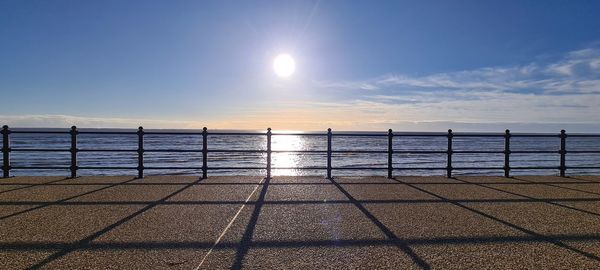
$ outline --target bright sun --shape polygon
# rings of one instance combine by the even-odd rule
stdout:
[[[287,54],[280,54],[274,59],[273,66],[275,73],[280,77],[288,77],[292,75],[294,73],[295,69],[295,62],[293,58],[289,55]]]

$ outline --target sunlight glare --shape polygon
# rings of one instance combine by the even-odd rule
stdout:
[[[288,169],[291,167],[297,167],[299,162],[299,155],[295,153],[275,153],[272,158],[273,167],[287,168],[285,169],[275,169],[273,173],[275,175],[285,175],[290,176],[299,175],[298,170],[294,169]],[[286,135],[280,136],[272,136],[273,140],[272,144],[273,150],[303,150],[304,146],[304,141],[300,136]]]
[[[295,71],[295,67],[296,65],[294,60],[290,55],[286,54],[279,54],[275,59],[273,63],[273,67],[276,74],[280,77],[286,78],[292,75]]]

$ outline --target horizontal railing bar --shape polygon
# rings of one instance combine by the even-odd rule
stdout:
[[[327,134],[325,133],[272,133],[272,136],[278,136],[276,135],[287,136],[327,136]]]
[[[600,134],[570,134],[572,133],[568,134],[568,137],[595,137],[600,138]]]
[[[116,166],[112,167],[98,166],[79,166],[78,169],[88,170],[92,169],[90,170],[134,170],[138,169],[138,167],[126,166]]]
[[[212,150],[207,150],[207,152],[212,153],[265,153],[268,151],[264,150],[234,150],[218,149],[214,149]]]
[[[327,153],[327,150],[273,150],[270,152],[275,153]]]
[[[505,168],[501,167],[453,167],[453,170],[502,170]]]
[[[97,134],[116,135],[135,135],[138,133],[134,131],[78,131],[78,134]]]
[[[511,137],[547,137],[560,138],[560,134],[525,134],[511,133]]]
[[[29,131],[11,130],[10,133],[13,134],[70,134],[70,132],[68,131]]]
[[[445,154],[449,151],[445,150],[425,150],[421,151],[417,150],[393,150],[393,153],[396,154]]]
[[[77,152],[137,152],[137,150],[135,149],[78,149]]]
[[[198,152],[200,153],[204,150],[200,149],[145,149],[142,151],[147,152],[158,152],[177,153],[187,153]]]
[[[125,167],[121,166],[117,167],[95,166],[79,166],[78,169],[95,169],[99,170],[122,169],[137,169],[137,167]],[[35,166],[11,166],[11,169],[68,169],[71,167]],[[445,167],[397,167],[393,170],[445,170]],[[378,170],[389,169],[386,167],[333,167],[334,170],[354,170],[371,169]],[[504,167],[453,167],[453,169],[458,170],[500,170]],[[208,169],[214,170],[235,169],[265,169],[265,167],[209,167]],[[203,167],[144,167],[144,169],[195,169],[199,170]],[[271,169],[313,169],[317,170],[322,169],[326,169],[326,167],[274,167]],[[511,167],[511,169],[559,169],[559,167],[554,167],[533,166],[529,167]],[[568,166],[567,169],[600,169],[600,166]]]
[[[504,154],[504,152],[503,150],[493,151],[486,151],[468,150],[453,150],[453,153],[458,154],[475,154],[479,153],[494,154]]]
[[[511,170],[518,170],[535,169],[551,169],[555,169],[557,170],[561,168],[558,166],[530,166],[528,167],[510,167]]]
[[[11,148],[10,152],[69,152],[71,149],[60,149],[26,148]],[[78,149],[77,152],[136,152],[139,150],[133,149]],[[393,153],[398,154],[418,154],[447,153],[447,150],[427,151],[419,151],[393,150]],[[202,149],[195,150],[185,149],[144,149],[144,152],[202,152]],[[327,150],[273,150],[272,153],[327,153]],[[333,153],[387,153],[387,150],[334,150]],[[560,150],[550,150],[544,151],[530,150],[511,150],[511,154],[538,153],[560,153]],[[216,150],[208,150],[208,152],[238,152],[261,153],[265,153],[267,150],[231,150],[220,149]],[[492,154],[494,153],[501,154],[505,152],[500,150],[496,151],[486,151],[456,150],[452,152],[457,154],[474,153],[488,153]],[[600,150],[569,150],[568,153],[600,153]]]
[[[68,152],[71,150],[67,149],[52,149],[34,148],[12,148],[8,151],[13,152]]]
[[[204,134],[201,132],[160,132],[148,131],[144,131],[144,135],[189,135],[200,136]]]
[[[386,137],[389,135],[385,133],[332,133],[332,136],[345,137]],[[437,137],[444,137],[448,135],[445,133],[395,133],[391,136],[398,137],[410,137],[414,136],[419,137],[428,137],[432,136]],[[255,136],[266,135],[266,133],[258,132],[207,132],[207,135],[212,135]],[[202,135],[202,132],[171,132],[149,131],[145,131],[144,134],[149,135]],[[126,134],[135,135],[136,131],[78,131],[79,134]],[[480,133],[474,134],[462,133],[454,133],[454,136],[459,137],[503,137],[505,134],[494,134]],[[272,136],[327,136],[327,133],[273,133]],[[10,131],[13,133],[20,133],[69,134],[69,131]],[[555,137],[560,135],[548,134],[514,134],[514,136],[525,137]],[[600,135],[589,135],[572,135],[579,137],[600,137]]]
[[[161,167],[151,166],[146,167],[145,165],[144,170],[158,170],[165,169],[174,170],[178,169],[191,170],[200,170],[203,168],[201,167],[195,167],[177,166],[168,166],[164,167],[160,166]]]
[[[386,133],[337,133],[333,132],[332,135],[332,136],[336,137],[386,137],[389,135]]]
[[[304,167],[274,167],[270,168],[273,170],[275,169],[294,170],[324,170],[328,168],[326,167],[315,167],[308,166]]]
[[[9,168],[14,169],[42,169],[46,170],[46,169],[50,170],[54,169],[59,170],[67,170],[71,168],[68,166],[62,167],[64,166],[57,166],[59,167],[53,166],[12,166]]]
[[[447,137],[447,133],[395,133],[394,132],[393,137]]]
[[[466,133],[453,133],[453,137],[502,137],[502,139],[505,135],[502,133],[487,134],[483,133],[472,134]]]
[[[558,154],[561,152],[558,150],[514,150],[516,151],[511,150],[510,153],[513,154],[521,154],[534,153],[532,154],[539,153],[551,153]]]
[[[264,170],[267,168],[265,167],[209,167],[206,169],[211,170]]]
[[[391,136],[400,136],[404,137],[415,136],[447,136],[447,133],[437,132],[396,132]],[[69,130],[62,131],[24,130],[11,130],[10,133],[29,134],[70,134]],[[453,137],[503,137],[505,133],[453,133]],[[137,131],[92,131],[83,129],[85,130],[78,130],[78,134],[128,134],[133,135],[137,134]],[[145,131],[144,134],[159,135],[202,135],[202,132],[186,132],[154,131]],[[554,134],[550,133],[543,133],[539,134],[531,133],[511,133],[511,136],[516,137],[560,137],[559,133]],[[266,133],[260,132],[208,132],[207,135],[266,135]],[[337,133],[333,132],[332,136],[389,136],[385,133]],[[307,136],[326,136],[326,133],[272,133],[273,136],[280,135]],[[600,137],[600,134],[569,134],[568,137]]]
[[[387,150],[333,150],[330,152],[335,153],[387,153]]]
[[[228,136],[265,136],[268,134],[264,133],[246,132],[210,132],[206,134],[209,136],[213,135]]]
[[[386,170],[389,168],[387,167],[333,167],[330,169],[335,170]]]
[[[448,168],[444,167],[396,167],[392,169],[395,170],[445,170]]]

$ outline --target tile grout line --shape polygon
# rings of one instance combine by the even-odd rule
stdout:
[[[215,247],[219,244],[222,238],[227,232],[233,224],[237,218],[258,188],[263,183],[264,179],[264,177],[257,185],[247,198],[244,203],[233,217],[232,219],[224,229],[218,237],[215,242],[208,251],[200,262],[197,267],[194,268],[194,270],[199,270],[208,257],[212,252]]]

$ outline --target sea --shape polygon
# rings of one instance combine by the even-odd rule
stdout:
[[[50,134],[10,133],[10,162],[12,167],[62,167],[62,169],[12,169],[11,175],[52,176],[69,174],[71,138],[70,134]],[[148,169],[144,171],[145,175],[201,175],[202,152],[151,152],[155,150],[179,149],[184,150],[202,150],[202,134],[191,134],[202,130],[147,130],[147,132],[178,132],[187,133],[182,135],[164,134],[144,134],[144,167],[194,167],[190,169]],[[132,150],[128,152],[78,152],[77,157],[78,167],[99,167],[104,169],[79,169],[77,175],[137,175],[136,169],[109,169],[113,167],[136,167],[138,163],[138,136],[134,134],[90,134],[82,133],[77,136],[77,149]],[[327,151],[327,136],[301,135],[307,133],[293,132],[297,135],[282,135],[274,131],[272,141],[272,175],[311,176],[326,175],[326,169],[295,169],[291,167],[327,167],[327,153],[289,153],[275,152],[284,150],[301,151],[312,150]],[[511,151],[556,151],[552,153],[511,153],[510,158],[510,167],[558,167],[560,163],[560,137],[511,137],[510,142]],[[231,152],[208,152],[207,163],[209,168],[225,167],[230,169],[209,170],[208,175],[265,175],[267,153]],[[344,153],[334,152],[331,159],[333,176],[350,176],[387,175],[388,159],[387,153]],[[446,175],[447,153],[393,153],[392,158],[393,168],[402,168],[393,171],[394,176],[421,175],[419,176]],[[453,169],[453,175],[503,175],[504,153],[453,153],[451,165],[455,168],[499,168],[478,170],[470,169]],[[266,135],[217,135],[209,133],[252,132],[256,131],[221,130],[208,132],[207,150],[267,150]],[[338,133],[366,135],[360,132],[334,132],[332,139],[332,151],[388,151],[388,140],[387,136],[342,136]],[[417,133],[405,133],[393,138],[393,151],[446,151],[448,144],[447,137],[421,136]],[[503,137],[453,137],[453,151],[503,151],[505,142]],[[569,151],[600,151],[600,137],[567,137],[565,148]],[[589,167],[600,167],[600,153],[567,153],[566,166]],[[559,175],[558,169],[525,169],[511,170],[511,175]],[[567,169],[567,175],[600,175],[600,169]],[[84,129],[80,131],[104,132],[137,130],[113,129]],[[63,149],[63,152],[23,151],[19,149]],[[351,170],[352,167],[381,168],[372,170]],[[258,169],[231,169],[231,167],[261,167]],[[425,167],[441,168],[436,170],[414,169]],[[35,131],[57,131],[57,129],[35,129]],[[32,129],[20,129],[20,131],[32,131]],[[424,133],[428,135],[439,133]]]

